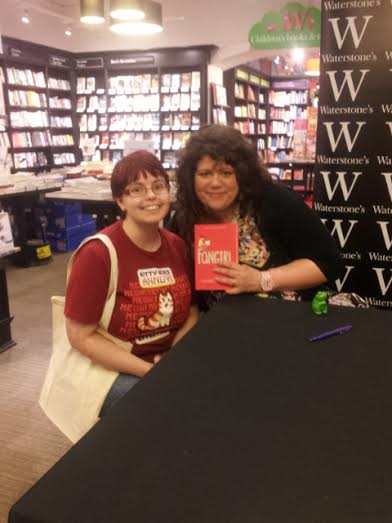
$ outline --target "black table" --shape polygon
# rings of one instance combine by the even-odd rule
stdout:
[[[390,331],[391,312],[331,307],[327,317],[315,317],[309,305],[242,296],[226,298],[196,326],[193,332],[178,344],[168,356],[132,390],[26,494],[13,506],[9,518],[10,523],[41,522],[115,523],[119,522],[160,523],[390,523],[392,519],[392,351]],[[308,337],[348,322],[354,324],[351,332],[310,344]]]
[[[0,353],[12,347],[16,344],[11,335],[11,324],[13,317],[10,313],[8,294],[6,274],[6,265],[5,258],[16,253],[21,249],[18,248],[12,248],[9,252],[0,253]]]
[[[18,265],[25,267],[31,266],[31,250],[28,246],[27,242],[26,225],[26,219],[25,214],[27,209],[31,208],[32,204],[39,200],[40,195],[50,192],[61,190],[61,184],[54,184],[54,186],[44,187],[40,187],[24,190],[15,189],[15,191],[4,193],[0,193],[0,206],[10,209],[14,217],[14,221],[16,229],[17,236],[15,239],[15,244],[21,248],[17,255],[13,257],[13,261]]]

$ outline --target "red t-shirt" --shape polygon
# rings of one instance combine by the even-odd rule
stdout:
[[[148,361],[152,361],[155,355],[167,351],[171,346],[174,336],[188,316],[191,302],[190,270],[189,259],[186,246],[182,239],[165,229],[160,229],[161,239],[161,247],[155,252],[144,251],[131,241],[122,228],[122,220],[100,231],[110,238],[116,250],[118,259],[118,283],[115,304],[108,330],[110,334],[133,344],[132,353]],[[99,323],[106,300],[110,276],[110,255],[105,245],[100,240],[92,240],[82,247],[75,257],[67,287],[65,307],[65,316],[83,324],[94,324]]]

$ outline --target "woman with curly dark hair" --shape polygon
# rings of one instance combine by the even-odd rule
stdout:
[[[216,282],[229,286],[225,293],[234,294],[245,292],[290,292],[313,288],[337,278],[340,268],[340,256],[336,244],[318,217],[304,202],[301,197],[273,180],[259,159],[256,148],[238,131],[228,126],[208,125],[191,136],[181,155],[177,173],[178,185],[176,211],[173,221],[173,227],[193,250],[194,224],[237,222],[239,227],[239,263],[222,264],[216,270]],[[208,306],[213,301],[208,293]]]

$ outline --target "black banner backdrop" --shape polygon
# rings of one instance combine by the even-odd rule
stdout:
[[[338,290],[345,292],[357,292],[366,298],[370,305],[392,308],[392,31],[392,0],[350,0],[344,1],[322,0],[322,9],[320,95],[319,100],[314,207],[340,246],[345,263],[345,270],[340,279],[336,281]]]

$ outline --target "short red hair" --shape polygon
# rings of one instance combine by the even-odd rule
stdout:
[[[112,195],[114,199],[120,198],[129,184],[138,180],[142,176],[146,176],[148,173],[155,177],[163,177],[168,185],[169,183],[168,176],[161,163],[155,155],[145,150],[139,150],[126,156],[115,165],[111,179],[111,185]]]

